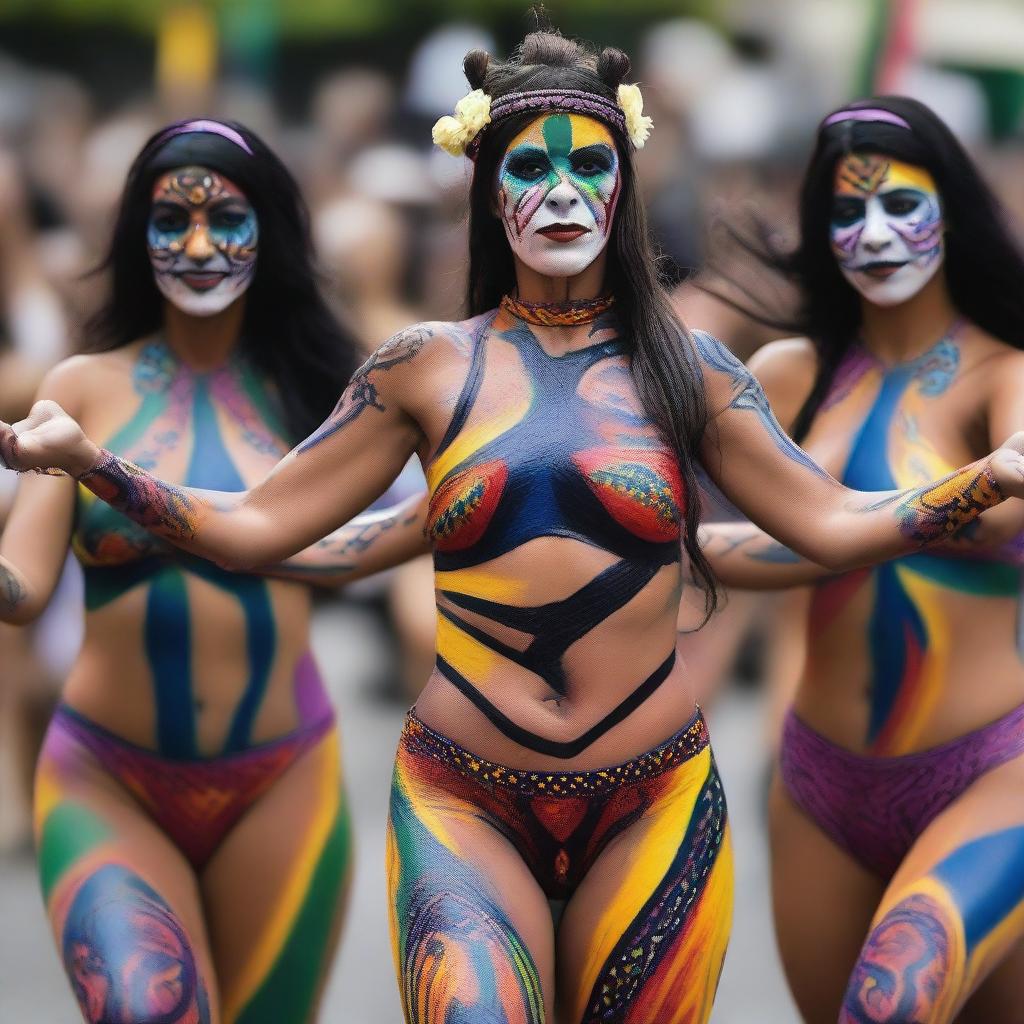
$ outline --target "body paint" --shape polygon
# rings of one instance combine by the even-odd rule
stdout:
[[[245,292],[252,280],[256,264],[258,241],[258,224],[255,212],[242,191],[227,178],[207,168],[191,166],[176,169],[160,177],[154,185],[151,212],[147,230],[147,246],[157,286],[165,298],[183,311],[195,316],[209,316],[221,312]]]
[[[520,729],[495,707],[482,688],[507,664],[520,665],[548,683],[551,699],[562,699],[570,690],[564,662],[566,651],[643,591],[663,566],[679,564],[679,531],[686,500],[676,458],[639,406],[628,371],[627,353],[612,319],[596,320],[590,346],[555,357],[547,354],[528,325],[503,308],[479,341],[449,429],[426,469],[431,495],[426,524],[435,547],[435,568],[447,584],[439,589],[438,668],[506,734],[529,749],[570,758],[611,728],[662,683],[671,667],[670,659],[637,681],[618,707],[572,740],[557,743]],[[490,562],[538,537],[572,538],[613,553],[617,560],[564,599],[536,605],[507,600],[501,584],[488,593],[464,591],[459,572]],[[518,366],[500,379],[505,402],[480,404],[481,391],[494,385],[486,379],[504,356]],[[498,637],[512,629],[523,635],[527,645],[512,647],[478,624],[481,617],[498,626]]]
[[[621,186],[618,153],[613,136],[605,124],[584,114],[543,114],[529,123],[509,144],[498,171],[498,203],[509,244],[514,254],[535,271],[550,277],[572,277],[582,272],[597,258],[607,243]]]
[[[1024,934],[1024,875],[1019,868],[1024,856],[1024,828],[1019,826],[970,840],[946,856],[923,878],[910,885],[910,892],[875,925],[862,951],[843,1004],[840,1024],[902,1024],[906,1021],[925,1021],[946,1024],[972,991],[983,968],[1014,945]]]
[[[830,236],[832,249],[844,277],[866,299],[880,306],[891,306],[907,301],[929,281],[941,265],[944,248],[942,208],[935,183],[926,169],[873,153],[850,153],[837,162]]]
[[[879,756],[897,755],[913,749],[948,678],[948,628],[942,590],[998,596],[1016,594],[1013,567],[921,551],[818,586],[814,593],[811,613],[820,629],[867,583],[874,590],[867,637],[870,662],[868,749]],[[879,388],[853,441],[841,481],[860,491],[890,491],[904,489],[948,471],[948,465],[922,438],[916,422],[927,413],[926,404],[942,397],[957,378],[961,366],[961,351],[952,331],[916,360],[887,369],[858,345],[844,361],[852,364],[858,395]],[[891,496],[881,502],[892,504],[905,533],[920,544],[955,532],[998,497],[988,485],[984,464],[975,465],[904,495],[897,505]],[[852,372],[840,367],[840,377],[845,380]],[[844,398],[852,392],[852,386],[843,385]]]
[[[109,863],[86,879],[75,894],[64,923],[62,943],[64,965],[86,1022],[97,1024],[158,1021],[162,1024],[209,1024],[211,1018],[206,990],[200,977],[196,959],[183,926],[160,895],[128,867]]]
[[[384,342],[355,373],[328,419],[295,450],[300,453],[308,451],[356,419],[369,407],[383,412],[386,408],[381,400],[373,375],[414,359],[433,332],[428,327],[418,326],[406,329]]]
[[[729,408],[753,411],[775,445],[786,457],[808,469],[819,477],[828,478],[827,472],[804,452],[783,430],[774,416],[760,383],[741,361],[719,341],[702,331],[693,331],[692,335],[699,357],[710,368],[728,377],[732,396]]]
[[[7,613],[11,612],[28,597],[20,578],[7,566],[0,564],[0,609]]]
[[[109,496],[111,508],[83,496],[73,547],[85,568],[87,608],[98,609],[136,586],[147,585],[144,642],[155,686],[157,750],[166,757],[187,758],[197,756],[193,684],[192,611],[187,582],[190,575],[200,576],[234,598],[243,612],[249,675],[221,753],[239,752],[249,745],[252,726],[266,690],[277,649],[276,624],[265,579],[224,571],[211,563],[171,549],[124,517],[140,512],[145,524],[160,523],[159,536],[171,539],[191,536],[205,504],[176,487],[162,484],[132,464],[111,454],[99,482],[91,475],[81,481],[102,497]],[[272,417],[273,405],[256,373],[245,360],[237,358],[208,374],[197,374],[178,360],[163,343],[152,343],[141,350],[132,379],[141,402],[134,416],[109,440],[108,445],[132,455],[151,470],[182,447],[189,450],[184,483],[190,487],[239,492],[246,487],[223,438],[223,425],[270,466],[287,448]],[[149,499],[155,495],[160,500],[154,508]]]

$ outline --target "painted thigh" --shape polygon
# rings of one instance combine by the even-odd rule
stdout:
[[[336,730],[331,730],[310,750],[303,754],[247,813],[226,838],[203,871],[201,883],[215,965],[220,983],[224,1024],[302,1024],[314,1020],[323,985],[332,964],[345,907],[351,868],[350,818],[341,779],[340,749]]]
[[[731,929],[733,893],[732,851],[723,790],[709,747],[673,773],[672,784],[664,789],[639,820],[633,823],[602,852],[565,908],[558,934],[558,998],[561,1024],[706,1024],[710,1015]]]
[[[970,996],[1024,937],[1024,810],[1020,798],[1024,781],[1024,758],[1019,758],[988,773],[971,786],[924,831],[888,887],[852,975],[840,1017],[841,1024],[893,1024],[914,1021],[943,1024],[953,1021]],[[1022,983],[993,1024],[1012,1021],[1024,998]]]
[[[51,734],[38,763],[36,793],[36,839],[43,894],[60,958],[87,1024],[219,1024],[215,979],[204,929],[195,877],[185,859],[120,786],[86,753]]]
[[[511,843],[487,822],[480,808],[438,787],[411,770],[400,751],[393,782],[387,845],[387,865],[392,943],[406,1024],[543,1024],[552,1020],[550,1009],[553,990],[553,931],[550,909],[544,894]]]

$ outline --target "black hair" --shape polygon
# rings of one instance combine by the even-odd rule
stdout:
[[[821,127],[802,182],[799,204],[799,242],[793,250],[785,251],[771,241],[771,235],[762,228],[756,241],[740,238],[746,249],[797,285],[800,305],[792,317],[771,316],[763,303],[744,304],[727,297],[726,301],[766,324],[809,337],[819,361],[814,385],[794,423],[792,434],[799,441],[805,436],[830,387],[843,356],[860,332],[862,312],[860,296],[842,275],[829,243],[836,162],[848,153],[873,152],[928,169],[936,184],[942,206],[945,229],[944,271],[951,301],[961,316],[1014,347],[1024,348],[1024,257],[1011,236],[998,201],[951,130],[924,104],[906,97],[880,96],[845,105],[841,110],[870,108],[887,111],[907,122],[909,129],[882,121],[843,120]]]
[[[683,542],[691,562],[693,574],[705,591],[707,615],[713,612],[719,601],[713,573],[697,542],[700,508],[694,463],[708,420],[704,385],[690,336],[674,312],[658,277],[643,204],[636,180],[630,143],[618,126],[607,123],[618,149],[621,187],[609,244],[605,286],[615,297],[618,317],[632,346],[631,372],[644,409],[676,452],[687,495]],[[482,89],[494,99],[514,91],[557,88],[582,90],[616,102],[617,88],[629,72],[630,60],[622,51],[608,47],[599,53],[550,29],[529,33],[509,61],[497,62],[480,49],[467,54],[463,65],[471,88]],[[519,113],[485,129],[476,158],[470,201],[470,258],[467,298],[470,316],[495,308],[504,294],[513,293],[516,283],[513,257],[501,223],[493,210],[493,194],[498,165],[511,139],[536,115],[536,111]]]
[[[87,350],[95,352],[117,349],[161,328],[164,302],[155,282],[145,243],[153,183],[166,170],[187,165],[205,166],[229,177],[244,193],[259,218],[259,248],[253,280],[246,293],[240,348],[275,386],[290,439],[295,444],[310,434],[329,414],[359,362],[355,339],[330,313],[319,291],[313,261],[309,215],[294,178],[275,154],[255,134],[237,122],[220,121],[244,140],[252,153],[213,131],[167,135],[183,121],[155,133],[145,144],[129,170],[106,257],[97,269],[110,271],[111,285],[107,301],[87,325]]]

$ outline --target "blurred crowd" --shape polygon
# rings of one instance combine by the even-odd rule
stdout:
[[[500,43],[475,25],[453,24],[438,28],[421,41],[398,76],[367,66],[344,66],[320,79],[301,117],[286,120],[275,107],[273,91],[244,80],[164,81],[112,109],[93,94],[87,81],[0,54],[0,417],[14,421],[26,413],[43,372],[80,345],[83,325],[104,294],[104,279],[92,271],[102,259],[114,209],[130,162],[150,133],[174,117],[202,114],[241,120],[265,138],[296,174],[309,204],[325,293],[368,348],[417,319],[455,319],[462,307],[467,251],[464,223],[470,167],[430,146],[430,125],[466,92],[461,57],[474,46],[500,52]],[[850,97],[858,56],[850,4],[734,4],[731,36],[704,22],[681,19],[649,26],[634,49],[634,73],[656,127],[638,165],[654,234],[664,255],[662,268],[686,320],[720,334],[743,357],[772,335],[693,285],[693,273],[710,261],[720,269],[739,257],[716,247],[716,224],[755,217],[775,232],[792,231],[795,193],[816,121],[832,106]],[[78,641],[82,602],[74,569],[70,566],[57,602],[32,631],[0,627],[0,852],[23,848],[28,838],[29,782],[36,744]],[[932,103],[981,159],[1010,209],[1024,214],[1024,154],[1019,141],[992,145],[981,90],[974,78],[921,63],[905,67],[898,87]],[[402,656],[385,685],[407,696],[428,674],[433,638],[429,567],[412,564],[384,584],[371,581],[351,598],[375,603],[397,630]],[[713,630],[692,655],[711,679],[732,656],[734,642],[715,647]],[[15,486],[14,475],[0,469],[0,523]],[[753,603],[735,598],[726,614],[751,619]],[[784,652],[772,655],[778,674],[791,676]],[[824,22],[819,14],[827,6],[840,16]]]

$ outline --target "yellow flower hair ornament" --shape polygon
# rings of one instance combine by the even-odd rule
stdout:
[[[433,125],[432,138],[434,143],[453,156],[464,156],[468,146],[479,133],[491,120],[491,97],[480,89],[475,89],[456,103],[454,116],[443,116]]]
[[[653,122],[652,118],[643,114],[643,99],[638,84],[619,84],[617,92],[618,104],[625,117],[627,134],[633,146],[637,149],[643,148],[649,136]]]

